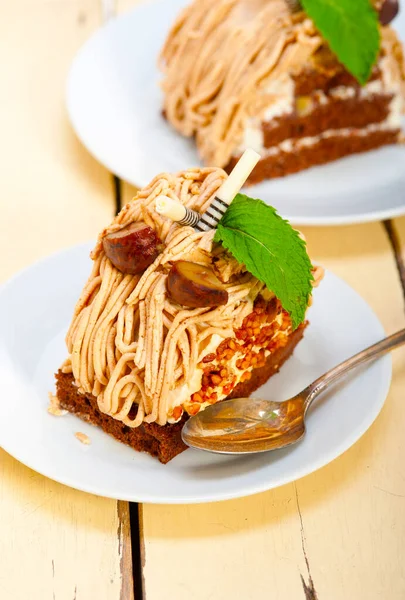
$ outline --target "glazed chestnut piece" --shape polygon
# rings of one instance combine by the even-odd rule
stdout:
[[[300,0],[286,0],[286,2],[291,12],[298,12],[302,10],[302,6]]]
[[[167,281],[167,290],[172,299],[179,304],[190,308],[207,307],[213,307],[227,304],[228,298],[228,293],[214,273],[211,268],[196,263],[185,261],[177,261],[173,265],[169,273]]]
[[[103,238],[103,247],[106,255],[117,269],[126,274],[137,274],[141,273],[154,262],[160,251],[161,243],[154,229],[142,222],[133,223],[122,229],[116,232],[109,234]]]
[[[379,10],[379,20],[382,25],[387,25],[392,22],[397,15],[399,11],[399,0],[384,0]]]

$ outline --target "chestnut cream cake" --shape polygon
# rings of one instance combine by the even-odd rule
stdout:
[[[323,274],[310,263],[302,237],[270,207],[240,194],[226,207],[217,227],[204,230],[177,222],[157,211],[157,201],[162,197],[202,219],[209,211],[227,179],[226,173],[220,168],[197,168],[174,174],[161,174],[137,194],[101,234],[91,256],[93,268],[76,306],[66,340],[69,356],[57,374],[57,397],[61,407],[98,426],[118,440],[167,462],[186,448],[181,439],[181,428],[187,419],[212,404],[231,397],[247,396],[280,369],[302,337],[306,326],[305,311],[310,301],[312,288]],[[231,239],[236,230],[241,239]],[[244,245],[243,236],[247,237],[248,251]]]
[[[168,122],[183,136],[194,137],[199,154],[206,164],[216,164],[229,171],[248,146],[263,156],[247,182],[253,183],[293,173],[352,154],[402,141],[401,121],[405,105],[405,74],[402,47],[389,23],[398,11],[398,1],[339,0],[194,0],[179,16],[171,29],[161,53],[163,112]]]

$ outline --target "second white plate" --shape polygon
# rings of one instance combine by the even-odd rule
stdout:
[[[111,171],[132,184],[143,187],[159,172],[174,172],[201,164],[193,142],[178,135],[162,117],[162,97],[159,85],[160,75],[157,65],[158,56],[169,29],[179,11],[189,0],[160,0],[138,6],[132,11],[114,20],[95,34],[78,53],[71,70],[68,82],[67,97],[69,115],[77,135],[92,154]],[[296,225],[328,225],[371,221],[405,214],[405,146],[393,146],[350,157],[288,177],[265,182],[249,188],[249,195],[261,198],[277,208],[282,215]],[[395,23],[401,35],[405,40],[405,11]]]
[[[72,315],[74,305],[90,270],[89,244],[72,248],[43,260],[16,276],[0,290],[0,446],[23,463],[44,475],[78,489],[104,496],[140,502],[169,503],[188,503],[220,500],[248,495],[287,483],[320,468],[341,454],[360,438],[378,415],[388,391],[391,375],[391,357],[387,356],[359,371],[315,403],[308,417],[306,438],[300,443],[284,450],[243,457],[213,455],[189,449],[164,466],[149,455],[136,452],[71,414],[56,418],[47,413],[48,392],[54,389],[54,374],[66,356],[64,337]],[[314,303],[309,313],[310,324],[294,353],[278,374],[256,393],[280,401],[292,396],[328,369],[384,336],[383,328],[369,306],[343,281],[329,273],[314,294]],[[78,431],[86,433],[93,443],[83,446],[73,434]]]

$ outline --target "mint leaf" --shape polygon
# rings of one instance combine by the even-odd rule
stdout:
[[[265,284],[277,296],[283,307],[290,314],[294,330],[304,320],[309,298],[312,292],[312,266],[306,250],[306,245],[289,223],[281,218],[273,207],[267,205],[262,201],[239,193],[234,199],[219,223],[214,240],[222,243],[225,248],[256,277]]]
[[[337,56],[339,60],[346,68],[361,84],[365,84],[368,80],[379,53],[380,39],[378,16],[372,5],[370,0],[300,0],[305,11],[312,20],[319,31],[328,42],[331,49]]]

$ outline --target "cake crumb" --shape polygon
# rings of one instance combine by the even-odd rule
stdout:
[[[49,400],[49,404],[47,409],[48,413],[54,416],[61,416],[66,415],[68,411],[64,409],[61,408],[60,403],[58,397],[50,392],[48,394]]]
[[[71,359],[69,356],[62,364],[60,368],[63,373],[72,373],[72,368]]]
[[[75,435],[76,438],[82,443],[86,445],[90,445],[91,443],[91,441],[89,437],[85,434],[81,432],[76,432]]]

